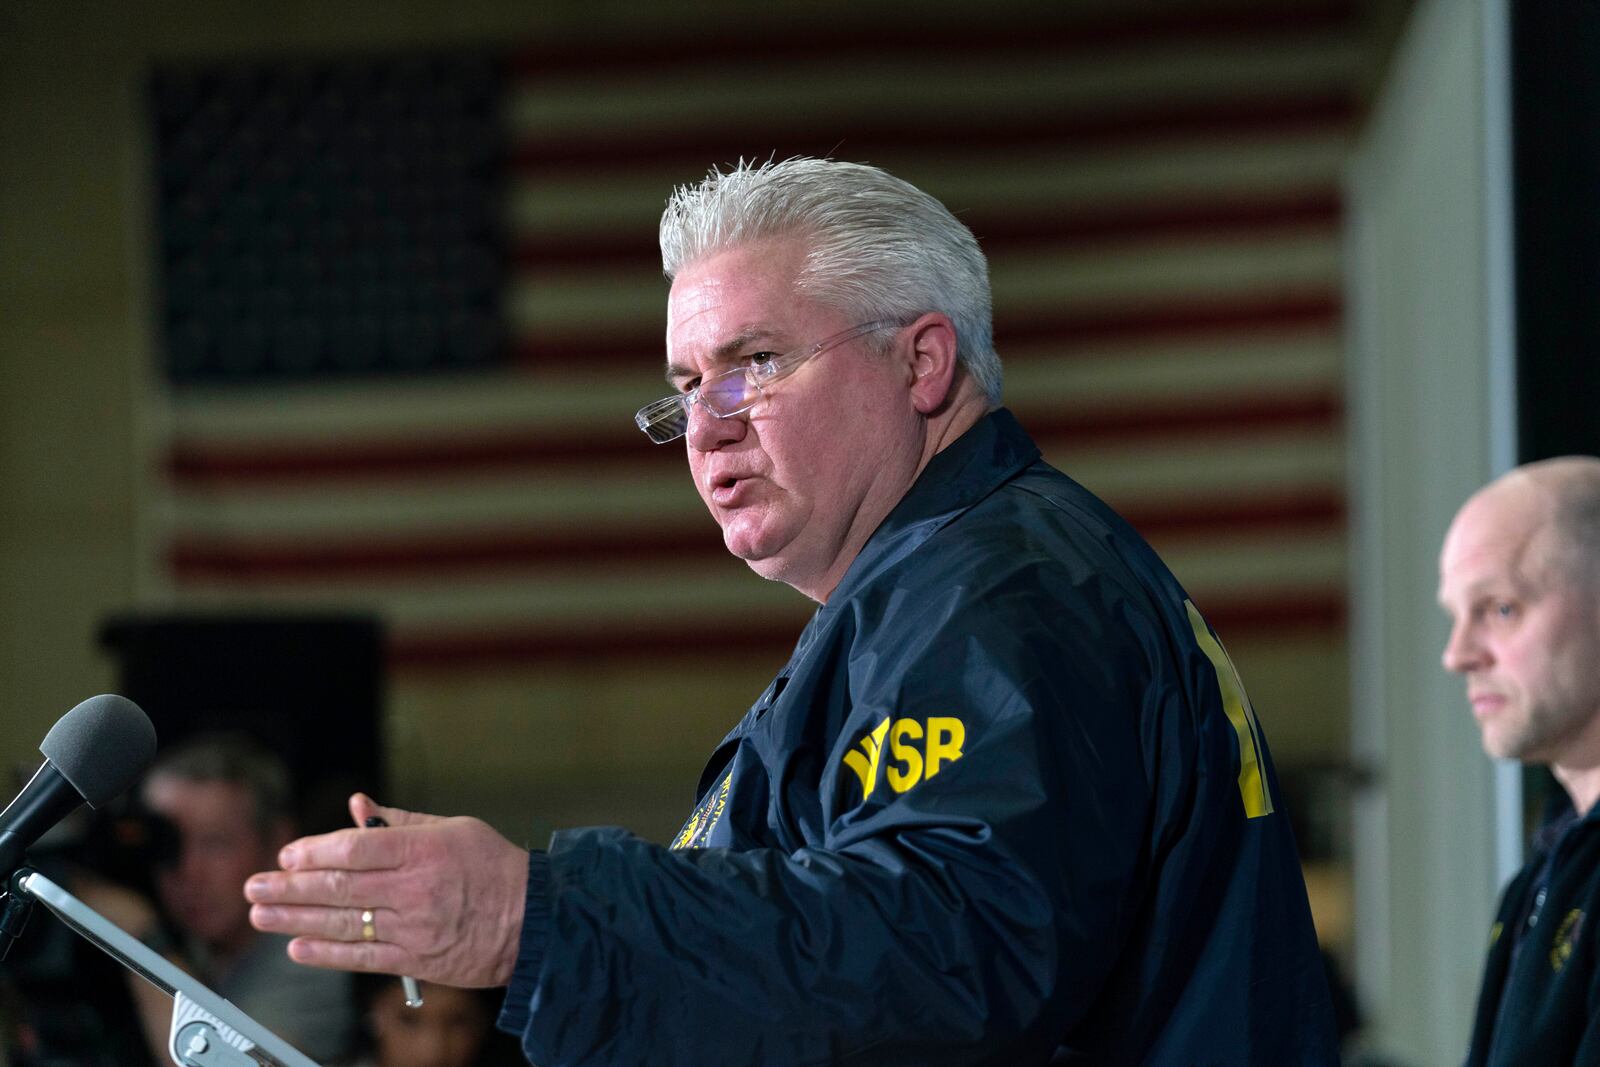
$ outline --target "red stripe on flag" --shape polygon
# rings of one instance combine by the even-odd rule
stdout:
[[[1224,335],[1337,330],[1340,324],[1342,303],[1337,290],[1316,289],[1257,293],[1220,297],[1172,297],[1110,302],[1062,310],[997,313],[995,324],[996,343],[1005,359],[1067,358],[1090,346],[1111,342],[1202,341]],[[517,343],[516,361],[530,372],[578,366],[591,370],[625,365],[637,369],[664,366],[662,326],[591,327],[564,332],[546,329]],[[1005,357],[1006,346],[1017,342],[1034,346],[1026,355]],[[1048,356],[1038,350],[1048,343],[1057,346]]]
[[[1342,630],[1346,616],[1346,597],[1343,588],[1253,595],[1217,595],[1196,603],[1209,624],[1226,641],[1241,636],[1283,637],[1292,632],[1334,633]]]
[[[1346,514],[1343,492],[1336,489],[1304,489],[1287,492],[1245,497],[1207,497],[1197,500],[1149,502],[1117,510],[1146,538],[1167,543],[1177,539],[1258,535],[1264,533],[1342,533]]]
[[[1342,399],[1336,391],[1321,389],[1304,394],[1216,401],[1182,401],[1160,404],[1147,402],[1124,408],[1109,406],[1064,412],[1028,414],[1024,425],[1047,452],[1052,444],[1063,450],[1112,443],[1183,439],[1211,442],[1274,431],[1332,431],[1338,427],[1342,412]]]
[[[680,620],[662,620],[656,624],[611,625],[508,626],[472,631],[397,633],[390,638],[389,663],[400,671],[476,670],[487,667],[566,666],[581,663],[651,660],[687,661],[734,656],[745,658],[764,656],[772,660],[774,671],[786,660],[805,622],[806,606],[798,601],[794,618],[748,617],[719,633],[713,650],[703,641],[687,641]]]
[[[1076,248],[1088,245],[1224,235],[1251,239],[1271,230],[1313,228],[1332,232],[1339,226],[1342,200],[1338,188],[1321,188],[1274,195],[1266,191],[1245,196],[1147,202],[1134,205],[1099,205],[1062,211],[1057,214],[990,216],[970,212],[963,219],[987,251],[1016,252],[1063,244]]]
[[[464,572],[605,567],[647,561],[705,561],[727,556],[709,518],[695,529],[654,529],[648,532],[627,528],[574,531],[525,530],[351,541],[326,538],[299,544],[288,538],[247,538],[216,540],[194,535],[177,538],[168,556],[173,576],[184,582],[223,580],[241,583],[413,581],[422,575],[454,580]]]
[[[870,117],[846,123],[831,120],[823,129],[782,128],[765,121],[743,130],[728,127],[642,128],[620,137],[612,130],[522,137],[511,150],[516,172],[531,177],[574,170],[631,169],[648,166],[698,175],[711,163],[796,155],[877,159],[938,144],[946,152],[1004,152],[1067,144],[1081,151],[1152,141],[1277,136],[1309,130],[1347,133],[1359,111],[1349,93],[1315,90],[1297,99],[1285,92],[1268,98],[1195,101],[1149,107],[1104,108],[1071,114],[993,116],[980,123],[953,124],[948,118],[915,120],[898,117],[874,126]]]
[[[420,578],[455,579],[466,573],[662,564],[711,565],[726,558],[719,535],[707,518],[688,527],[648,530],[619,528],[584,531],[529,529],[389,539],[366,537],[356,540],[329,538],[297,543],[293,538],[208,538],[192,534],[177,538],[169,552],[169,567],[179,583],[226,582],[237,584],[414,582]],[[1124,512],[1131,524],[1146,536],[1169,544],[1181,539],[1269,534],[1335,533],[1342,529],[1344,501],[1336,491],[1326,490],[1231,499],[1149,503]]]
[[[1318,229],[1332,232],[1340,224],[1341,198],[1337,188],[1328,187],[1277,194],[1267,191],[1234,197],[1202,197],[1133,204],[1091,205],[1053,212],[1007,215],[967,212],[962,217],[990,255],[1062,246],[1079,249],[1092,245],[1170,240],[1222,235],[1232,238],[1254,238],[1281,229]],[[638,232],[623,234],[574,232],[531,236],[520,240],[514,258],[520,270],[570,273],[583,270],[658,269],[659,250],[653,234]]]
[[[275,486],[331,482],[395,482],[613,464],[636,466],[640,474],[660,473],[670,463],[675,469],[684,462],[681,447],[665,448],[651,445],[642,434],[566,432],[544,429],[452,436],[448,439],[380,439],[322,444],[293,444],[277,439],[215,441],[189,437],[177,442],[168,454],[167,471],[172,482],[180,487]]]
[[[1162,340],[1202,340],[1220,335],[1336,330],[1341,322],[1342,306],[1339,294],[1333,291],[1256,294],[1230,299],[1177,299],[1109,305],[996,319],[996,344],[1057,342],[1062,345],[1061,356],[1109,342],[1140,343]]]
[[[191,437],[177,443],[168,454],[168,475],[177,486],[199,490],[241,485],[276,486],[318,483],[410,481],[523,471],[589,469],[604,465],[625,465],[642,473],[662,474],[683,464],[683,445],[652,446],[637,432],[597,430],[593,437],[546,429],[521,429],[504,433],[454,437],[447,440],[372,440],[346,443],[295,445],[277,439],[212,441]],[[1189,437],[1212,439],[1283,430],[1333,430],[1338,424],[1342,404],[1335,388],[1321,387],[1307,392],[1265,397],[1113,407],[1025,414],[1024,423],[1037,439],[1068,448],[1117,440]]]
[[[1148,8],[1099,14],[1062,9],[1071,21],[1050,21],[1048,7],[1033,9],[1016,24],[995,17],[944,26],[930,20],[879,26],[852,25],[844,33],[820,20],[772,23],[762,35],[757,58],[768,64],[813,61],[816,57],[880,59],[885,53],[945,53],[968,61],[975,55],[1041,55],[1064,59],[1071,53],[1093,53],[1176,44],[1197,48],[1232,40],[1273,37],[1272,48],[1300,47],[1297,37],[1314,44],[1334,35],[1359,28],[1359,8],[1346,0],[1263,5],[1176,5],[1166,10]],[[514,53],[511,66],[516,79],[524,83],[549,81],[565,84],[573,74],[591,74],[598,70],[629,75],[664,69],[702,69],[707,66],[752,60],[749,26],[744,32],[719,35],[713,30],[678,36],[658,34],[630,41],[607,35],[585,42],[527,46]]]
[[[430,632],[422,630],[392,636],[388,661],[400,672],[414,673],[525,667],[569,667],[580,664],[670,660],[679,663],[711,656],[770,657],[776,670],[789,656],[806,618],[803,604],[794,619],[747,618],[719,635],[712,651],[702,642],[686,642],[677,620],[623,627],[613,625],[501,627],[468,632]],[[1227,641],[1260,636],[1279,638],[1295,633],[1333,635],[1342,631],[1347,616],[1344,590],[1332,588],[1238,597],[1212,596],[1200,607],[1209,624]]]

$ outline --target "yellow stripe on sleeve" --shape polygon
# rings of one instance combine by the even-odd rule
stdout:
[[[1273,813],[1274,807],[1258,755],[1257,728],[1254,713],[1234,664],[1193,603],[1186,599],[1185,608],[1197,643],[1214,667],[1225,712],[1238,737],[1240,754],[1238,782],[1247,818],[1254,818]]]

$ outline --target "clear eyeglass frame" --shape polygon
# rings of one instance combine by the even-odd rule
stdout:
[[[657,400],[639,409],[635,416],[637,426],[656,444],[670,443],[686,434],[693,405],[699,403],[716,418],[728,418],[748,412],[763,396],[766,387],[788,376],[807,361],[830,349],[882,329],[899,328],[902,324],[893,320],[876,320],[855,326],[821,340],[812,345],[776,355],[764,362],[746,364],[705,378],[693,389]]]

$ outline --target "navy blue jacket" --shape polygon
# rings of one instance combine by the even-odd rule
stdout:
[[[1174,578],[1132,528],[1088,492],[1049,465],[1007,411],[993,413],[933,459],[801,634],[793,657],[709,760],[694,813],[670,850],[611,828],[560,833],[532,857],[522,944],[500,1025],[521,1034],[528,1056],[544,1067],[601,1064],[1115,1064],[1317,1064],[1337,1062],[1329,1000],[1300,871],[1263,737],[1226,654]]]
[[[1600,807],[1578,819],[1568,802],[1558,807],[1536,837],[1533,857],[1506,888],[1491,934],[1490,945],[1467,1063],[1468,1067],[1506,1067],[1534,1063],[1544,1067],[1577,1067],[1600,1063],[1600,941],[1590,912],[1600,906]]]

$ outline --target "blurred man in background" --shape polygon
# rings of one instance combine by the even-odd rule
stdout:
[[[160,909],[170,927],[169,937],[151,923],[145,938],[197,978],[316,1061],[332,1061],[348,1056],[354,1048],[357,1021],[351,975],[334,971],[312,971],[292,965],[283,953],[286,939],[254,930],[238,888],[251,873],[272,862],[278,850],[296,834],[289,773],[279,758],[250,739],[235,735],[206,735],[161,752],[140,788],[144,807],[177,828],[178,848],[174,861],[156,872],[155,882]],[[138,981],[152,1047],[165,1049],[171,1017],[171,998]]]
[[[1491,934],[1489,952],[1467,1064],[1600,1064],[1600,971],[1592,913],[1600,903],[1600,819],[1595,810],[1600,793],[1600,458],[1568,457],[1524,465],[1493,482],[1466,501],[1448,531],[1441,553],[1439,599],[1453,626],[1443,656],[1444,667],[1465,677],[1470,705],[1489,756],[1548,766],[1565,794],[1542,821],[1530,860],[1506,889]]]
[[[364,1031],[364,1051],[354,1067],[515,1067],[525,1062],[516,1043],[507,1035],[497,1031],[493,1023],[502,992],[492,989],[467,989],[431,984],[420,985],[422,1004],[409,1006],[400,978],[392,976],[361,976],[357,983]]]
[[[476,820],[423,817],[353,798],[352,817],[384,816],[394,828],[301,839],[247,886],[258,928],[296,934],[290,953],[307,964],[410,973],[455,985],[510,984],[499,1025],[520,1035],[529,1059],[542,1064],[1029,1064],[1051,1062],[1301,1065],[1337,1062],[1328,996],[1294,848],[1264,740],[1231,662],[1193,603],[1143,540],[1106,506],[1052,467],[1001,403],[986,261],[971,232],[932,197],[872,166],[805,159],[736,169],[677,192],[661,223],[667,277],[667,397],[640,409],[635,422],[658,444],[683,439],[690,475],[732,555],[820,603],[788,664],[711,757],[686,826],[669,849],[610,828],[564,832],[529,854]],[[713,647],[742,620],[684,611],[680,640]]]

